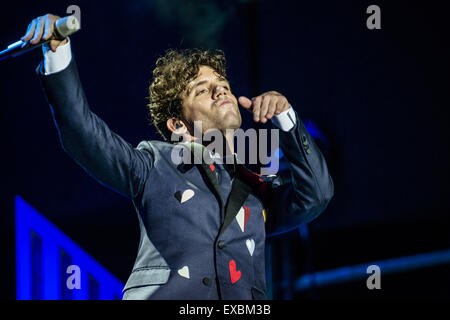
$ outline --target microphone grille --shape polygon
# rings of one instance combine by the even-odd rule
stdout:
[[[55,28],[59,37],[64,38],[74,33],[80,29],[80,25],[79,20],[73,15],[71,15],[66,17],[58,19],[55,23]]]

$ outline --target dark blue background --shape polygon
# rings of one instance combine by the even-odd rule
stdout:
[[[296,231],[274,240],[274,297],[312,298],[290,293],[280,284],[285,275],[281,265],[288,263],[293,267],[287,271],[293,277],[312,271],[449,248],[449,111],[449,41],[448,12],[441,2],[373,1],[173,1],[180,6],[168,6],[166,1],[43,1],[27,3],[19,1],[3,3],[0,13],[0,45],[2,49],[22,36],[31,19],[49,12],[64,16],[67,7],[72,4],[80,6],[82,30],[71,37],[72,47],[91,108],[116,132],[133,145],[142,140],[159,139],[154,128],[149,126],[146,106],[151,73],[156,60],[166,49],[199,46],[223,49],[228,59],[228,73],[235,95],[253,96],[273,89],[284,94],[303,119],[313,120],[326,135],[328,141],[319,141],[327,159],[335,184],[335,197],[323,215],[309,225],[310,237],[306,247]],[[14,299],[14,254],[13,196],[19,194],[58,226],[122,280],[126,281],[135,257],[138,241],[137,219],[130,202],[95,182],[63,152],[47,105],[34,70],[43,55],[38,49],[11,61],[0,61],[0,87],[2,195],[1,220],[2,266],[5,298]],[[419,296],[429,292],[449,298],[450,294],[442,279],[448,284],[449,267],[441,267],[389,278],[388,286],[377,297]],[[343,285],[314,293],[316,297],[360,297],[359,288]],[[381,7],[382,30],[366,29],[366,7],[375,3]],[[244,129],[254,125],[244,110]],[[418,279],[414,286],[401,277]]]

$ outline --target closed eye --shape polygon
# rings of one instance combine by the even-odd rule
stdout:
[[[206,89],[202,89],[198,91],[197,91],[195,95],[197,96],[202,94],[206,92]]]

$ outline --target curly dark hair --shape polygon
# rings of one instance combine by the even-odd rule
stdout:
[[[192,49],[178,50],[170,49],[161,57],[157,59],[155,68],[153,71],[153,80],[149,87],[149,101],[148,106],[150,114],[150,121],[165,140],[169,141],[172,133],[166,126],[166,121],[172,117],[179,119],[184,119],[182,108],[182,96],[189,82],[193,80],[198,74],[200,66],[208,66],[215,70],[221,76],[226,77],[226,59],[223,51],[219,50],[210,50]]]

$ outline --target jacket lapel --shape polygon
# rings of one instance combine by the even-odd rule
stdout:
[[[219,233],[219,236],[226,230],[236,216],[251,191],[251,187],[241,179],[242,178],[237,174],[233,180],[230,195],[227,202],[225,210],[225,215],[224,220]]]
[[[203,145],[193,142],[187,145],[190,149],[196,159],[195,163],[199,166],[201,170],[200,170],[206,181],[208,186],[213,192],[219,201],[222,207],[224,206],[224,201],[222,197],[220,188],[216,173],[213,171],[217,169],[215,167],[212,163],[212,159],[209,156],[207,149]],[[211,162],[211,164],[206,163],[203,159],[208,159],[208,162]]]

